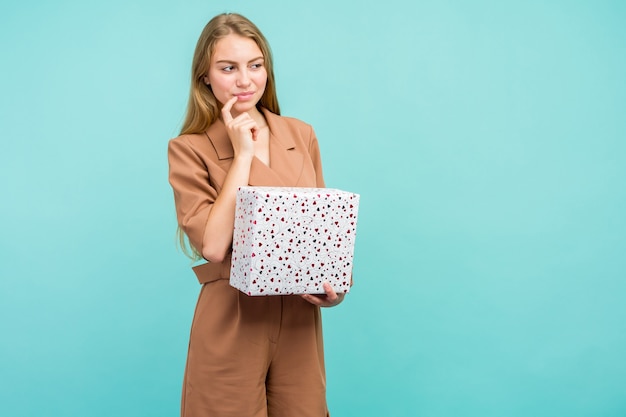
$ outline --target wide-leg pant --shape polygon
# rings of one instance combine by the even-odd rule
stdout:
[[[250,297],[231,287],[228,280],[218,280],[202,286],[192,325],[182,398],[181,417],[324,417],[328,415],[326,400],[326,389],[320,309],[297,296],[280,296]]]

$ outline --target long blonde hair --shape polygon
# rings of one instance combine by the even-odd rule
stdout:
[[[204,83],[204,78],[207,74],[216,44],[221,39],[232,33],[254,40],[263,54],[267,78],[266,88],[256,107],[263,107],[276,114],[280,114],[273,68],[273,61],[270,47],[265,37],[255,24],[243,16],[235,13],[225,13],[216,16],[210,20],[204,28],[197,42],[192,63],[191,80],[191,86],[185,119],[180,134],[194,134],[201,133],[207,130],[209,126],[219,119],[221,105],[216,98],[211,88]],[[193,245],[187,245],[188,240],[179,226],[177,233],[181,249],[188,256],[194,260],[198,260],[203,257]]]

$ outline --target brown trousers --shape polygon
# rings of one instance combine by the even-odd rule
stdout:
[[[280,296],[250,297],[231,287],[227,280],[222,279],[204,284],[201,290],[192,325],[182,398],[181,417],[323,417],[328,415],[326,400],[326,389],[320,309],[307,302],[298,296]]]

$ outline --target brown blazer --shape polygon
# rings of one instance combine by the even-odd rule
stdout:
[[[169,173],[169,181],[174,191],[178,224],[188,237],[191,244],[201,254],[206,222],[214,201],[221,190],[227,173],[233,161],[234,151],[223,122],[219,119],[203,133],[182,135],[171,140],[168,147]],[[302,121],[288,117],[278,116],[263,108],[264,115],[270,129],[270,167],[254,157],[251,167],[249,185],[254,186],[318,187],[324,187],[321,161],[318,142],[312,127]],[[193,268],[200,283],[202,284],[220,279],[228,279],[230,272],[230,254],[222,263],[207,263]]]

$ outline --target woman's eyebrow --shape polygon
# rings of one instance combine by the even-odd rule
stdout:
[[[235,64],[238,62],[234,61],[225,59],[222,59],[215,62],[219,64],[224,63],[231,64]],[[248,63],[253,62],[259,60],[263,60],[264,58],[263,56],[259,56],[248,61]]]

